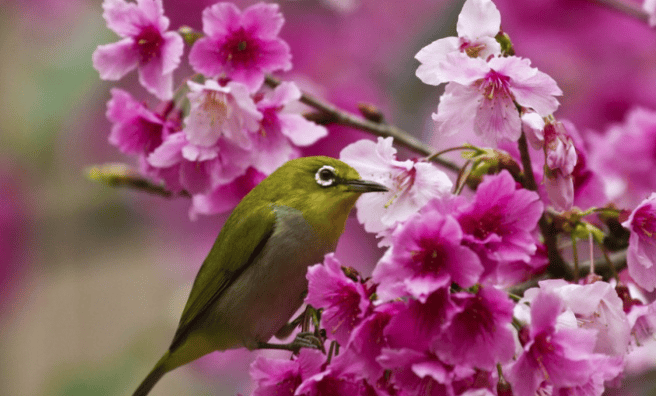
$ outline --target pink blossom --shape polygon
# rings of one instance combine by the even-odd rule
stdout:
[[[448,37],[437,40],[420,50],[415,57],[422,63],[416,71],[417,77],[427,84],[438,85],[449,80],[442,75],[442,63],[447,61],[446,54],[455,53],[462,56],[477,57],[485,59],[492,55],[500,55],[501,49],[495,37],[500,30],[501,18],[499,11],[491,0],[466,0],[458,18],[457,29],[458,37]]]
[[[591,167],[599,172],[602,177],[611,200],[622,207],[636,207],[642,199],[656,190],[656,174],[653,170],[656,164],[656,111],[639,107],[631,109],[627,114],[625,121],[611,126],[602,137],[589,136],[591,143]]]
[[[477,255],[469,248],[461,245],[463,238],[463,232],[457,220],[449,215],[444,215],[429,206],[412,216],[395,230],[392,237],[393,243],[374,270],[372,276],[374,281],[380,283],[377,291],[380,299],[392,299],[410,295],[424,302],[431,293],[440,288],[448,288],[453,281],[463,288],[470,287],[477,283],[484,269]]]
[[[302,381],[316,374],[321,371],[321,365],[325,362],[325,357],[319,350],[302,349],[297,357],[293,360],[271,359],[259,355],[251,365],[250,372],[251,378],[258,384],[252,395],[255,396],[293,396],[296,390]]]
[[[562,326],[557,323],[557,319],[563,310],[563,303],[560,298],[551,292],[540,290],[532,301],[530,309],[530,326],[522,329],[519,336],[523,351],[514,364],[506,372],[506,377],[512,385],[514,396],[534,396],[536,391],[541,384],[551,385],[553,389],[582,387],[589,383],[594,375],[600,374],[604,377],[611,377],[617,370],[618,360],[593,352],[596,341],[596,330]]]
[[[218,3],[203,10],[203,30],[206,35],[195,43],[189,54],[189,62],[197,72],[213,77],[225,77],[244,84],[254,93],[263,83],[265,73],[281,70],[290,70],[292,65],[290,49],[286,42],[279,38],[278,34],[284,22],[284,18],[278,10],[278,4],[259,3],[249,7],[242,12],[232,3]]]
[[[169,134],[179,127],[176,122],[166,120],[160,115],[150,110],[144,105],[136,101],[129,93],[117,88],[111,90],[112,97],[107,104],[107,117],[113,124],[108,140],[113,145],[119,148],[122,152],[130,154],[148,154],[158,147]]]
[[[371,305],[369,298],[370,293],[363,284],[352,280],[344,274],[338,261],[332,253],[325,256],[324,263],[315,265],[308,268],[307,277],[309,283],[306,302],[316,308],[324,308],[321,319],[322,327],[326,329],[328,337],[337,341],[342,345],[346,345],[354,328],[359,324],[367,313]]]
[[[175,32],[166,31],[169,25],[169,19],[164,16],[162,0],[139,0],[135,3],[129,3],[122,0],[105,0],[103,3],[104,15],[108,28],[116,32],[123,39],[116,43],[99,46],[93,54],[93,65],[99,71],[101,79],[108,80],[118,80],[132,70],[138,67],[139,81],[149,92],[163,100],[170,99],[173,94],[173,86],[172,73],[178,67],[184,46],[182,38]]]
[[[258,110],[246,87],[242,83],[230,82],[223,87],[213,80],[206,80],[204,86],[190,81],[188,83],[190,90],[188,96],[191,108],[188,116],[185,120],[185,126],[184,131],[190,143],[198,146],[207,147],[214,145],[222,138],[243,149],[252,149],[251,133],[257,132],[260,127],[259,123],[263,116]]]
[[[493,370],[497,363],[506,364],[514,355],[514,340],[511,325],[514,304],[509,299],[505,293],[492,287],[481,287],[475,295],[467,292],[461,292],[453,295],[453,300],[460,310],[452,319],[450,323],[438,337],[433,340],[433,351],[446,363],[464,365],[481,369]]]
[[[641,303],[633,305],[627,314],[627,318],[631,327],[631,332],[637,344],[640,345],[646,341],[654,337],[656,333],[656,301],[649,304],[643,304]]]
[[[311,145],[328,134],[327,129],[306,119],[300,114],[284,110],[288,105],[296,103],[301,96],[301,92],[293,82],[284,82],[268,93],[260,100],[256,104],[258,111],[263,115],[260,132],[251,137],[254,144],[254,151],[258,154],[253,157],[252,166],[264,173],[269,174],[289,160],[297,157],[301,154],[297,148]]]
[[[532,109],[540,115],[545,116],[554,112],[559,105],[555,97],[562,94],[555,81],[545,74],[530,66],[530,60],[516,57],[494,57],[488,61],[478,58],[458,57],[454,54],[450,54],[443,70],[445,80],[450,81],[440,101],[437,112],[432,115],[440,134],[447,135],[458,133],[467,133],[472,129],[485,143],[496,144],[502,140],[517,141],[521,134],[521,120],[516,105]]]
[[[519,188],[509,172],[505,170],[497,175],[484,177],[483,182],[479,185],[472,202],[468,204],[463,204],[458,210],[457,218],[464,232],[463,239],[465,244],[477,252],[486,268],[484,276],[494,275],[498,263],[517,261],[529,262],[536,249],[536,240],[532,233],[542,213],[543,207],[539,197],[535,192]]]
[[[643,200],[641,204],[636,207],[629,217],[622,225],[630,230],[629,246],[627,252],[627,263],[630,276],[639,286],[649,291],[653,291],[656,286],[656,193],[652,193],[647,199]]]
[[[357,364],[353,364],[353,360],[358,358],[353,354],[341,354],[333,358],[333,361],[323,371],[312,376],[303,381],[296,391],[295,395],[312,396],[344,395],[361,396],[375,396],[378,394],[373,386],[364,379],[362,377],[361,373],[357,371]]]
[[[593,352],[621,356],[627,353],[630,337],[630,324],[624,311],[622,301],[613,287],[607,282],[599,281],[585,285],[571,284],[561,279],[539,281],[539,288],[528,289],[524,296],[525,300],[530,303],[538,294],[540,290],[551,292],[560,297],[566,309],[570,310],[575,315],[578,327],[597,330],[597,340]]]
[[[267,176],[251,167],[249,167],[244,174],[236,178],[228,184],[221,185],[216,187],[208,193],[195,194],[192,198],[192,205],[189,212],[189,217],[193,220],[197,219],[198,215],[212,215],[225,212],[234,208],[242,199],[247,194]]]
[[[448,195],[452,187],[452,183],[446,174],[428,162],[407,160],[399,162],[396,158],[396,149],[392,147],[393,139],[379,137],[377,143],[367,140],[360,140],[344,148],[340,154],[340,159],[355,168],[363,178],[381,183],[391,189],[387,193],[363,195],[356,203],[358,221],[364,225],[366,231],[380,233],[393,227],[399,222],[403,222],[427,203],[430,199]]]
[[[652,28],[656,26],[656,0],[643,0],[642,9],[647,13],[649,17],[648,22],[649,24]]]

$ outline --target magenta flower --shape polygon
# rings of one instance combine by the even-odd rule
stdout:
[[[502,49],[494,37],[500,32],[501,18],[500,13],[491,0],[466,0],[458,18],[457,29],[458,37],[448,37],[437,40],[422,49],[416,54],[415,58],[422,63],[418,68],[416,72],[417,77],[427,84],[436,85],[449,81],[448,76],[443,75],[442,65],[447,59],[447,54],[454,53],[462,56],[477,57],[485,59],[492,55],[500,55]]]
[[[227,78],[244,84],[254,93],[264,82],[264,74],[279,70],[287,71],[291,69],[291,55],[289,45],[277,36],[284,22],[284,18],[278,10],[278,4],[259,3],[249,7],[242,12],[232,3],[218,3],[203,10],[203,30],[206,35],[195,43],[189,54],[189,61],[194,70],[205,75],[213,77]]]
[[[371,306],[371,302],[369,298],[371,291],[367,290],[362,283],[354,281],[344,274],[338,261],[332,253],[325,256],[324,263],[315,265],[308,268],[307,276],[308,282],[308,294],[305,301],[316,308],[324,308],[321,319],[322,327],[326,329],[328,337],[337,341],[342,345],[346,345],[354,328],[359,324],[368,312]]]
[[[494,57],[488,61],[478,58],[461,57],[451,53],[443,64],[444,79],[451,82],[447,85],[438,107],[437,113],[433,113],[433,120],[437,123],[438,133],[445,135],[451,135],[457,133],[467,133],[472,130],[487,143],[496,144],[502,140],[517,141],[521,134],[520,114],[517,110],[516,104],[523,107],[530,108],[542,116],[550,115],[558,108],[558,102],[555,97],[562,94],[555,81],[547,75],[530,66],[530,60],[516,57]]]
[[[559,325],[556,321],[563,309],[563,302],[554,294],[541,290],[531,303],[530,311],[531,325],[521,330],[519,335],[523,350],[522,354],[506,373],[506,377],[511,384],[514,396],[534,396],[537,389],[544,382],[550,385],[555,389],[579,387],[587,384],[595,374],[615,372],[618,361],[605,355],[593,353],[596,340],[596,330],[577,328],[570,328]]]
[[[353,354],[341,354],[333,358],[332,362],[322,371],[303,381],[296,391],[295,395],[312,396],[344,395],[361,396],[375,396],[378,394],[373,386],[362,377],[362,373],[357,370],[357,361],[358,357]]]
[[[137,0],[136,4],[126,2],[122,0],[105,0],[103,3],[104,15],[108,28],[114,31],[123,39],[116,43],[99,46],[93,54],[93,60],[94,68],[99,71],[101,79],[108,80],[118,80],[134,69],[138,69],[140,83],[152,94],[163,100],[170,99],[173,94],[173,86],[172,73],[178,67],[184,46],[182,38],[175,32],[166,32],[169,25],[169,19],[165,17],[161,0]]]
[[[230,82],[223,87],[213,80],[206,80],[204,85],[199,84],[189,81],[188,85],[190,89],[188,96],[191,106],[189,114],[185,121],[184,131],[189,142],[197,146],[208,147],[216,144],[221,137],[238,147],[249,150],[252,146],[251,134],[259,130],[259,123],[263,116],[258,110],[246,87],[242,83]]]
[[[300,114],[289,111],[285,111],[285,107],[298,101],[301,96],[301,92],[293,82],[283,82],[272,91],[268,93],[256,103],[258,111],[263,115],[260,132],[251,137],[254,144],[254,151],[258,154],[254,156],[252,166],[264,173],[269,174],[289,160],[298,157],[300,153],[296,147],[309,146],[328,134],[327,129],[306,119]]]
[[[107,117],[113,124],[108,140],[113,145],[117,147],[123,152],[129,154],[148,154],[161,145],[166,137],[179,127],[176,122],[165,120],[159,115],[150,110],[144,105],[136,101],[129,93],[117,88],[111,90],[112,97],[107,104]]]
[[[360,140],[344,148],[340,154],[340,159],[355,168],[364,179],[375,181],[386,186],[391,190],[387,193],[373,194],[364,194],[356,203],[358,221],[363,224],[366,231],[378,233],[391,229],[399,222],[403,222],[425,205],[430,199],[448,195],[452,187],[452,183],[446,174],[428,162],[406,160],[401,162],[396,159],[396,149],[392,147],[393,139],[379,137],[377,143],[367,140]]]
[[[484,177],[483,182],[479,185],[472,203],[461,206],[458,211],[457,218],[464,232],[463,241],[480,255],[483,264],[486,268],[484,276],[493,275],[496,270],[497,263],[520,261],[529,262],[536,249],[536,240],[532,233],[542,213],[543,207],[539,197],[535,192],[519,188],[508,171],[504,170],[497,175]]]
[[[465,289],[477,283],[484,270],[477,255],[469,248],[461,245],[463,232],[456,219],[449,215],[443,215],[428,204],[421,212],[412,216],[395,230],[392,237],[393,243],[374,270],[372,276],[374,281],[380,283],[377,292],[381,299],[387,300],[410,295],[424,303],[431,293],[440,288],[448,288],[453,281]]]
[[[632,212],[628,220],[621,224],[630,230],[629,246],[627,252],[627,262],[629,274],[636,284],[648,291],[653,291],[656,286],[656,193],[652,193],[647,199],[643,200],[641,204]]]
[[[497,363],[505,364],[514,356],[514,340],[511,325],[514,304],[509,299],[505,293],[492,287],[481,287],[475,295],[467,292],[461,292],[455,294],[451,297],[460,310],[452,319],[450,323],[444,330],[433,342],[434,353],[446,363],[463,365],[488,370],[493,370]]]
[[[254,396],[293,396],[299,385],[306,379],[320,372],[321,366],[325,361],[325,357],[320,351],[308,349],[302,349],[297,357],[293,360],[274,359],[258,356],[251,365],[250,370],[251,378],[257,383],[257,387],[252,394]]]

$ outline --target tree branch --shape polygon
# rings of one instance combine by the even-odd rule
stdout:
[[[110,164],[94,165],[85,169],[86,176],[91,180],[113,187],[125,187],[168,198],[176,196],[192,197],[187,191],[183,190],[177,193],[167,190],[163,184],[157,184],[140,175],[139,173],[127,165],[115,163]]]
[[[649,19],[649,15],[640,7],[638,5],[620,1],[614,0],[590,0],[591,2],[599,4],[620,12],[631,17],[641,20],[643,22],[648,23]]]

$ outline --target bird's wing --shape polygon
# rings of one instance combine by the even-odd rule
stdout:
[[[236,208],[228,219],[198,273],[169,350],[173,351],[183,343],[189,333],[195,329],[196,322],[214,303],[228,286],[249,266],[262,250],[274,230],[276,216],[274,210],[274,206],[270,204],[264,204],[257,207],[244,210],[245,205],[241,205]]]

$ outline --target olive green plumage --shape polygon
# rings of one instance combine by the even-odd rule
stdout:
[[[165,373],[211,352],[244,346],[254,350],[259,343],[268,341],[289,319],[302,303],[302,296],[307,286],[305,273],[308,266],[322,261],[324,254],[334,250],[349,213],[359,196],[366,192],[386,191],[385,187],[372,182],[359,180],[359,173],[346,164],[333,158],[319,156],[294,159],[280,167],[245,196],[228,218],[197,275],[170,347],[135,392],[133,396],[145,396]]]

